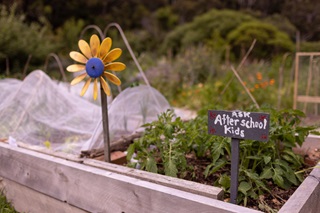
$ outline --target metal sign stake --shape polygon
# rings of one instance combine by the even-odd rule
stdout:
[[[230,202],[234,204],[237,204],[238,184],[239,164],[239,149],[240,139],[235,138],[231,138],[231,177],[230,196]]]

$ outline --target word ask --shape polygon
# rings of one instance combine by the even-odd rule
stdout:
[[[270,121],[269,114],[265,113],[248,112],[238,111],[228,111],[208,110],[208,133],[210,134],[224,136],[241,139],[250,139],[260,141],[267,141],[269,133],[269,125]]]

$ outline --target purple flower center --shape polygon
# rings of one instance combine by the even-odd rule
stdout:
[[[92,78],[96,78],[99,77],[103,74],[104,69],[104,65],[101,59],[94,57],[88,60],[86,64],[86,71],[88,75]]]

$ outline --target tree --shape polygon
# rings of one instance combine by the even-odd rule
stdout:
[[[175,53],[179,52],[180,50],[189,46],[197,44],[206,42],[211,39],[214,34],[218,33],[221,37],[221,38],[225,39],[230,31],[234,29],[239,25],[244,22],[255,20],[252,16],[239,12],[228,10],[218,10],[214,9],[202,15],[197,17],[191,22],[177,27],[166,36],[163,47],[164,50],[171,49]]]
[[[294,45],[287,34],[279,30],[275,27],[267,23],[264,23],[260,21],[253,21],[249,22],[243,23],[233,30],[228,34],[227,38],[233,50],[240,50],[243,55],[245,50],[249,48],[253,40],[256,39],[257,42],[253,50],[252,54],[254,57],[263,58],[271,54],[279,54],[280,52],[293,51]]]
[[[9,11],[5,6],[1,5],[0,6],[0,70],[8,69],[8,65],[7,62],[9,62],[10,72],[21,73],[23,68],[26,63],[29,56],[32,57],[30,65],[36,65],[43,64],[44,60],[48,53],[54,51],[55,47],[52,41],[54,36],[50,30],[50,27],[45,25],[46,22],[43,22],[44,26],[34,23],[29,24],[25,22],[24,15],[20,14],[21,15],[16,14],[16,7],[14,4]]]

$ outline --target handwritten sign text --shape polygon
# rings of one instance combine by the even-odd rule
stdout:
[[[248,112],[238,111],[228,111],[208,110],[208,130],[209,134],[224,136],[235,138],[244,139],[249,139],[261,141],[267,141],[269,132],[269,114],[265,113]]]

